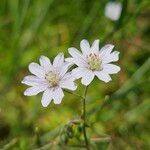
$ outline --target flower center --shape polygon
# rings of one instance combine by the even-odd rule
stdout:
[[[92,70],[99,70],[101,67],[102,60],[100,59],[98,55],[94,54],[91,53],[88,57],[88,66],[89,64],[88,68]]]
[[[45,79],[46,77],[47,81],[52,85],[50,86],[54,86],[53,87],[58,85],[59,81],[59,79],[57,75],[58,74],[52,73],[54,72],[49,72],[48,75],[47,73]]]

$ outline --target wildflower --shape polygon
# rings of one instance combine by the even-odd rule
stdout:
[[[109,74],[114,74],[119,72],[120,71],[120,67],[116,65],[112,64],[109,63],[113,62],[118,61],[119,57],[119,52],[116,51],[112,52],[112,51],[114,47],[113,45],[109,44],[106,45],[99,50],[99,40],[95,40],[92,45],[91,48],[88,41],[86,40],[82,40],[80,44],[81,49],[82,53],[80,52],[75,48],[72,48],[74,47],[68,49],[69,52],[72,57],[66,59],[66,61],[70,62],[77,65],[78,67],[72,70],[73,75],[78,79],[78,78],[82,78],[81,83],[85,85],[89,85],[91,83],[95,76],[96,76],[101,80],[105,82],[107,82],[111,81],[111,78]]]
[[[63,89],[75,90],[77,87],[74,82],[74,79],[70,72],[67,72],[69,68],[69,63],[65,62],[64,61],[64,55],[63,53],[59,53],[55,58],[53,62],[53,65],[50,61],[46,56],[41,56],[39,60],[40,61],[40,65],[34,62],[29,65],[29,70],[33,75],[26,76],[23,80],[22,83],[27,85],[32,86],[24,92],[24,95],[29,96],[36,95],[41,92],[44,92],[42,98],[41,102],[43,106],[43,107],[47,107],[52,100],[53,99],[55,104],[60,104],[64,95],[62,88]]]
[[[122,9],[122,7],[121,3],[117,2],[108,2],[105,7],[105,16],[114,21],[118,20],[120,17]]]

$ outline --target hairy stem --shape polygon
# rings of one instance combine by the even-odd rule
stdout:
[[[85,89],[83,96],[83,106],[82,110],[83,108],[82,112],[83,110],[82,114],[83,113],[81,117],[83,121],[83,134],[85,142],[86,148],[88,150],[90,150],[89,144],[86,131],[86,98],[88,86],[86,86]]]

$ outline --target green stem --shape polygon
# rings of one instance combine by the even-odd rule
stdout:
[[[89,144],[86,131],[86,98],[88,86],[86,86],[84,92],[83,96],[80,95],[76,93],[70,92],[72,91],[64,90],[64,91],[70,94],[74,95],[83,100],[82,111],[81,119],[83,120],[83,134],[85,142],[85,146],[87,150],[90,150]]]
[[[85,142],[86,148],[88,150],[90,150],[89,144],[86,131],[86,98],[88,86],[86,86],[85,89],[83,96],[83,106],[82,110],[83,108],[83,113],[81,117],[83,121],[83,134]]]

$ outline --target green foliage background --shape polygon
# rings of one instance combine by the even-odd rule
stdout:
[[[113,22],[104,16],[104,8],[108,0],[0,0],[0,148],[6,150],[6,149],[15,150],[46,149],[76,149],[65,145],[68,141],[68,146],[72,144],[79,144],[83,142],[83,138],[79,130],[80,125],[75,125],[72,130],[74,138],[64,139],[62,136],[60,141],[60,133],[66,127],[65,125],[71,120],[79,117],[81,113],[81,100],[71,95],[66,94],[61,104],[59,105],[50,104],[47,108],[43,108],[40,101],[41,95],[30,97],[25,97],[23,93],[27,86],[21,85],[22,78],[30,73],[27,68],[30,62],[38,62],[39,55],[45,55],[52,59],[59,52],[64,51],[66,58],[68,55],[67,48],[73,46],[79,48],[79,44],[82,39],[88,39],[91,43],[96,39],[101,39],[101,47],[106,43],[114,44],[116,50],[120,51],[120,59],[117,63],[121,68],[119,74],[112,76],[113,80],[107,84],[96,79],[92,83],[89,88],[87,103],[88,119],[90,128],[87,128],[89,137],[93,149],[126,150],[146,150],[150,149],[150,88],[150,65],[149,36],[150,30],[149,25],[150,5],[149,0],[123,0],[123,11],[119,21]],[[83,86],[77,81],[79,87],[77,93],[83,93]],[[60,144],[50,144],[55,142],[59,139]]]

